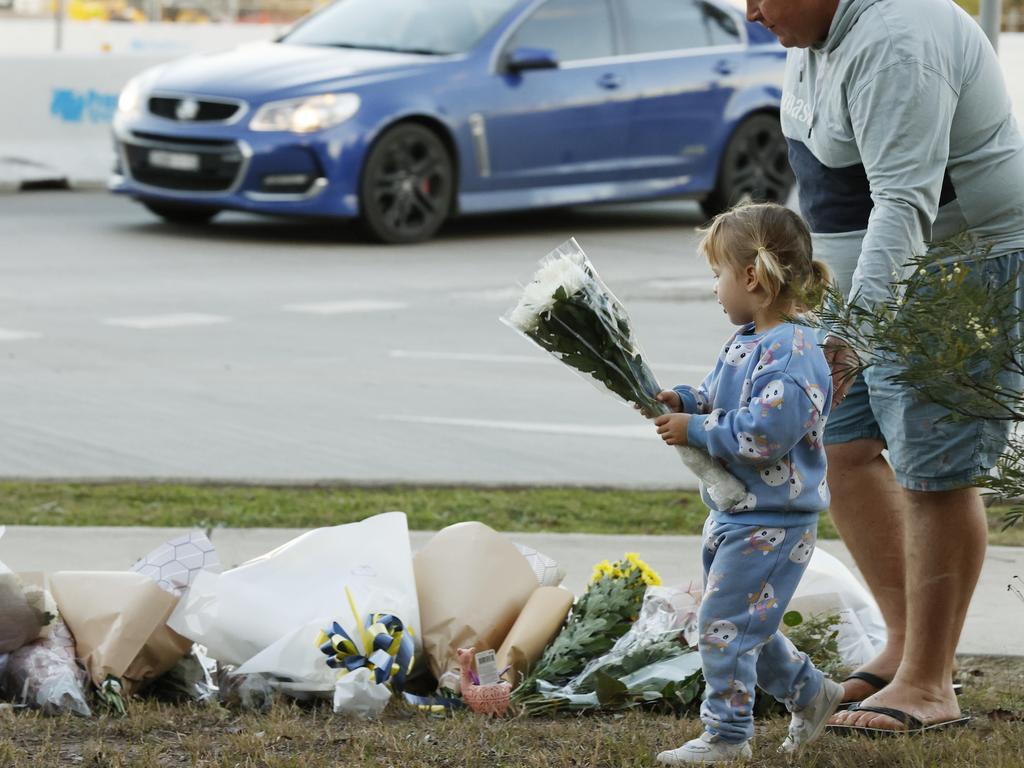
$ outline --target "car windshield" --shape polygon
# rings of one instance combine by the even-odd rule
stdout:
[[[281,39],[283,43],[395,51],[439,55],[466,52],[519,0],[340,0],[302,23]]]

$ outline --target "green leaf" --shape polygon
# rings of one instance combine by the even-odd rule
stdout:
[[[803,623],[804,619],[800,612],[792,610],[785,613],[783,617],[783,623],[788,627],[796,627]]]
[[[603,706],[613,706],[617,703],[621,702],[626,698],[628,691],[627,686],[619,680],[608,675],[602,672],[598,672],[595,690],[599,703]]]

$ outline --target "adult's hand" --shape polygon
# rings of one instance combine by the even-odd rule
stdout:
[[[861,364],[857,354],[844,339],[834,336],[828,336],[825,341],[823,350],[832,374],[833,398],[833,407],[840,405],[845,398],[856,377]]]

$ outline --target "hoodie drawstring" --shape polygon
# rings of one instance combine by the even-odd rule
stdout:
[[[818,66],[815,79],[814,93],[812,98],[810,122],[808,130],[807,138],[810,139],[816,118],[820,96],[823,89],[825,75],[828,64],[829,52],[822,52],[819,57]],[[804,49],[801,64],[801,72],[800,76],[802,81],[803,68],[807,55],[806,49]]]

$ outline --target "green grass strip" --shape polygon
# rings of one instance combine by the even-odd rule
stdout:
[[[407,513],[411,530],[436,530],[460,521],[477,520],[501,531],[618,534],[700,534],[707,512],[696,492],[674,490],[635,490],[565,487],[500,488],[456,486],[268,486],[203,484],[0,482],[0,524],[19,525],[203,527],[313,527],[353,522],[384,511],[399,510]],[[1024,525],[1001,532],[1002,509],[990,509],[990,542],[1024,546]],[[822,516],[819,534],[822,538],[837,538],[829,517]]]

